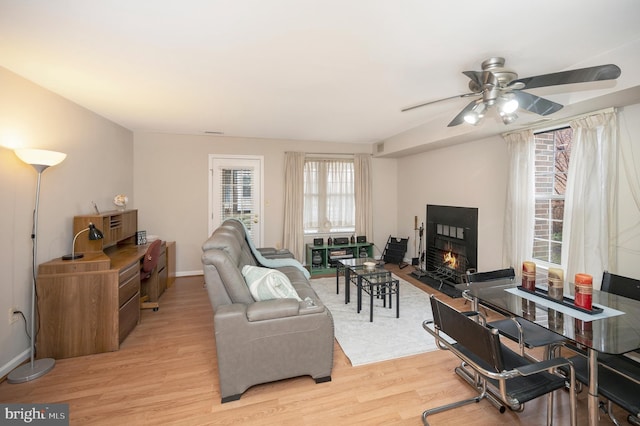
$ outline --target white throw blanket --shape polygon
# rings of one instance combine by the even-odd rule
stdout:
[[[245,238],[254,256],[259,264],[266,267],[271,268],[276,268],[284,266],[292,266],[297,268],[301,270],[307,279],[310,279],[310,274],[308,270],[297,260],[292,258],[272,259],[265,258],[257,249],[254,245],[250,237],[250,233],[243,222],[234,218],[229,220],[235,220],[240,223],[243,227],[245,232]]]

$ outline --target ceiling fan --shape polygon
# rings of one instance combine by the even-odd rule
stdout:
[[[610,64],[553,73],[518,79],[518,75],[513,71],[504,67],[505,59],[500,57],[493,57],[481,62],[482,71],[464,71],[463,74],[470,78],[469,87],[471,92],[419,104],[402,109],[403,112],[442,101],[456,98],[479,97],[471,102],[449,123],[448,127],[456,126],[464,122],[475,125],[479,123],[485,113],[490,107],[495,106],[504,124],[510,124],[517,119],[516,110],[520,108],[544,116],[554,113],[561,109],[562,105],[549,100],[523,91],[523,89],[529,89],[568,84],[617,79],[622,72],[618,66]]]

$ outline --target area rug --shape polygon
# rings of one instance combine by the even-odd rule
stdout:
[[[351,284],[351,303],[345,305],[344,296],[344,277],[340,277],[340,294],[336,294],[336,277],[311,279],[311,283],[320,298],[333,314],[336,339],[353,366],[363,365],[437,350],[434,340],[422,327],[423,321],[432,319],[429,299],[429,295],[406,281],[400,279],[400,318],[396,318],[395,295],[393,300],[394,306],[390,309],[382,306],[382,300],[374,299],[374,309],[373,322],[369,322],[369,296],[363,293],[363,306],[361,312],[357,314],[357,287]]]

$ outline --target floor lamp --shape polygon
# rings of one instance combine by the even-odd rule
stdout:
[[[55,360],[51,358],[46,358],[35,360],[35,348],[36,294],[37,258],[37,234],[38,212],[41,176],[44,170],[51,166],[54,166],[65,160],[66,154],[52,151],[32,149],[18,149],[14,152],[22,161],[33,166],[38,173],[37,180],[35,200],[35,205],[33,217],[33,227],[31,236],[32,240],[32,285],[31,306],[30,329],[30,362],[14,369],[7,377],[8,383],[21,383],[30,381],[38,378],[49,372],[55,366]]]

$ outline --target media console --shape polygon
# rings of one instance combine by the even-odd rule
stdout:
[[[335,273],[335,268],[338,260],[361,257],[373,257],[373,247],[372,243],[365,242],[363,243],[350,243],[338,245],[320,245],[306,244],[306,264],[312,275],[321,274],[326,274]]]

